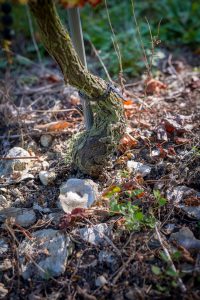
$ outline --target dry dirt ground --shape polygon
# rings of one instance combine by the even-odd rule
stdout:
[[[198,240],[200,239],[200,154],[200,77],[198,71],[183,62],[167,59],[155,76],[154,80],[145,85],[144,78],[127,84],[124,104],[127,117],[127,132],[115,154],[113,165],[97,181],[101,195],[97,204],[70,222],[66,221],[50,222],[45,213],[37,213],[37,222],[25,229],[7,220],[1,223],[1,238],[5,238],[9,246],[9,250],[0,256],[0,280],[1,299],[27,299],[32,300],[41,299],[164,299],[200,299],[200,248]],[[65,180],[72,177],[85,178],[82,174],[75,172],[66,162],[66,148],[72,135],[84,129],[82,112],[77,91],[69,87],[65,87],[61,78],[54,65],[50,64],[42,70],[33,64],[7,72],[1,81],[0,92],[0,158],[2,162],[6,154],[12,147],[19,146],[27,150],[30,154],[33,166],[30,172],[32,177],[21,181],[20,174],[14,174],[11,182],[7,182],[4,178],[0,178],[0,192],[13,207],[30,208],[36,203],[57,212],[56,202],[59,194],[59,186]],[[89,224],[106,223],[113,228],[108,246],[93,246],[74,236],[75,246],[64,275],[46,280],[25,280],[21,277],[17,251],[18,243],[38,229],[51,228],[67,231],[73,238],[72,229]],[[138,230],[127,230],[126,219],[120,212],[111,214],[109,204],[117,196],[119,203],[137,203],[144,215],[150,214],[157,220],[150,227],[141,223]],[[44,168],[48,161],[48,169],[56,173],[56,177],[52,184],[45,186],[39,181],[38,172]],[[126,163],[131,160],[138,161],[152,170],[142,176],[141,172],[131,172]],[[196,243],[190,245],[191,240],[184,236],[175,242],[170,239],[171,235],[187,228],[194,234]],[[193,189],[193,194],[181,194],[182,205],[177,201],[175,189],[184,185],[188,190]],[[112,253],[112,261],[100,261],[99,254],[102,249]],[[40,144],[43,135],[50,135],[51,142],[45,148]],[[198,216],[190,214],[183,207],[196,209]],[[102,275],[105,282],[99,286],[96,281]],[[142,191],[135,197],[130,193],[136,190]],[[159,195],[154,193],[159,190]]]

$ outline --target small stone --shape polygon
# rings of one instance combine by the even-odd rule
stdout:
[[[180,203],[183,199],[188,197],[191,196],[195,195],[195,190],[191,189],[186,186],[177,186],[175,187],[171,187],[167,190],[166,195],[167,199],[175,204],[176,204]]]
[[[9,205],[11,204],[10,201],[7,201],[6,197],[5,197],[2,195],[0,195],[0,209],[6,208],[11,206]]]
[[[98,287],[101,287],[107,283],[107,282],[106,278],[102,275],[100,277],[99,275],[95,281],[95,285]]]
[[[151,156],[153,158],[155,158],[160,156],[160,150],[158,149],[154,149],[153,151],[152,149]]]
[[[21,267],[23,279],[35,278],[36,279],[40,278],[47,279],[50,277],[56,277],[64,273],[66,268],[69,255],[71,255],[73,249],[73,245],[67,233],[61,232],[57,230],[51,229],[44,229],[32,233],[32,240],[26,238],[20,245],[18,250],[19,256],[19,260]],[[37,265],[30,259],[27,257],[33,258]]]
[[[43,213],[47,213],[51,212],[50,208],[46,207],[43,207],[38,204],[39,203],[34,203],[33,206],[34,211],[35,210]]]
[[[42,184],[46,186],[52,183],[56,177],[56,176],[55,172],[44,171],[40,171],[39,174],[40,182],[41,180]]]
[[[47,161],[43,161],[42,164],[43,170],[47,170],[49,167],[49,163]]]
[[[107,245],[108,243],[106,237],[109,237],[111,234],[111,230],[106,223],[100,223],[100,224],[89,226],[84,227],[78,230],[77,232],[81,237],[83,240],[87,242],[97,246],[100,245]]]
[[[0,256],[1,256],[7,252],[9,248],[9,246],[5,239],[4,238],[0,238]]]
[[[5,298],[8,293],[8,289],[6,289],[3,283],[0,283],[0,299],[5,299]]]
[[[13,265],[11,260],[6,258],[6,259],[3,260],[1,264],[0,262],[0,271],[5,271],[11,269]]]
[[[200,220],[200,206],[191,206],[181,205],[180,207],[189,217],[194,218],[198,220]]]
[[[175,228],[175,224],[170,223],[168,224],[167,224],[163,227],[162,232],[166,235],[168,235],[172,233]]]
[[[14,218],[19,214],[21,214],[24,210],[20,208],[10,207],[2,209],[0,211],[0,222],[4,222],[7,218]]]
[[[130,160],[131,161],[127,161],[127,168],[131,171],[133,171],[137,173],[140,173],[142,177],[144,177],[151,173],[151,167],[147,165],[142,164],[142,163]]]
[[[23,212],[15,217],[14,220],[14,222],[25,228],[28,227],[36,222],[36,216],[34,211],[32,210],[30,210],[26,209],[28,210],[23,210]]]
[[[96,183],[89,179],[80,179],[72,178],[63,183],[60,188],[60,195],[59,197],[60,205],[65,212],[68,213],[72,211],[73,209],[78,208],[88,208],[97,200],[98,196],[98,186]]]
[[[196,250],[200,250],[200,240],[196,239],[192,231],[187,227],[182,227],[178,232],[174,233],[172,233],[170,237],[170,241],[171,241],[175,240],[178,244],[189,250],[190,249]]]
[[[40,137],[40,142],[43,147],[47,148],[51,145],[52,141],[52,136],[49,134],[45,134]]]
[[[111,269],[113,271],[114,271],[118,268],[118,264],[116,256],[112,251],[101,250],[99,253],[98,260],[99,258],[99,262],[105,265]]]
[[[0,164],[0,176],[7,176],[13,174],[14,171],[18,171],[21,172],[27,170],[30,163],[30,159],[18,159],[17,157],[28,157],[30,156],[29,152],[19,147],[15,147],[11,149],[10,149],[6,157],[7,158],[12,158],[14,159],[6,160],[2,161]],[[16,157],[16,160],[15,158]]]
[[[51,224],[56,225],[54,226],[58,226],[60,224],[60,220],[62,216],[63,218],[64,214],[63,212],[53,212],[55,213],[51,213],[47,215],[46,214],[44,220],[47,221],[51,220]]]
[[[168,189],[166,193],[167,193],[167,199],[171,201],[173,201],[174,205],[185,213],[186,213],[188,217],[198,219],[196,220],[200,220],[200,206],[193,206],[185,205],[184,200],[185,199],[195,196],[199,197],[198,196],[198,193],[193,189],[189,188],[186,186],[176,186],[178,187],[173,187]]]

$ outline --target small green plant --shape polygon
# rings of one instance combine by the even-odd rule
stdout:
[[[119,200],[119,196],[116,196],[111,200],[110,205],[110,212],[113,214],[121,214],[125,219],[125,227],[129,230],[139,230],[143,227],[147,227],[154,228],[155,224],[155,217],[149,214],[149,215],[144,214],[142,210],[139,206],[135,205],[134,205],[130,202],[132,201],[126,200],[127,202],[120,203]],[[136,192],[137,190],[135,190],[135,195],[141,194],[141,190],[138,190],[138,193]]]
[[[163,197],[162,196],[159,190],[153,190],[153,194],[156,200],[156,204],[160,207],[161,207],[165,205],[166,205],[167,201],[167,199]]]
[[[193,148],[192,146],[192,149],[194,153],[195,156],[200,156],[200,149],[198,147],[194,146]]]

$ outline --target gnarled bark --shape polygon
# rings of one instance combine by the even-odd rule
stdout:
[[[75,140],[72,152],[73,162],[82,172],[94,176],[98,176],[106,165],[109,159],[120,139],[124,131],[125,125],[123,106],[122,102],[119,96],[113,91],[109,93],[106,99],[102,100],[98,100],[99,97],[104,94],[107,88],[107,83],[102,79],[90,73],[82,64],[73,46],[68,32],[63,26],[56,11],[55,5],[53,0],[29,0],[28,3],[32,12],[35,17],[39,27],[43,43],[49,53],[56,61],[60,67],[64,76],[65,82],[77,88],[85,93],[91,99],[95,102],[95,110],[94,123],[91,129],[81,134],[78,139]]]

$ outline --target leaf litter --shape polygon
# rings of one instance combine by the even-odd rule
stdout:
[[[75,178],[84,179],[83,175],[74,171],[66,162],[66,148],[72,135],[84,129],[82,112],[77,91],[70,87],[65,87],[57,72],[49,67],[45,76],[32,65],[30,70],[23,70],[23,77],[36,78],[31,86],[22,81],[22,77],[14,81],[11,75],[9,80],[3,81],[0,89],[1,95],[0,113],[4,117],[0,118],[0,155],[3,159],[12,147],[21,147],[39,159],[31,161],[31,166],[27,173],[32,176],[19,180],[22,174],[11,174],[0,178],[0,192],[2,201],[7,201],[8,206],[0,206],[1,228],[1,243],[6,240],[6,251],[0,251],[1,262],[5,264],[9,261],[13,268],[2,268],[1,275],[0,295],[9,299],[19,298],[30,299],[62,299],[67,294],[79,299],[160,299],[179,296],[183,299],[199,299],[200,258],[199,254],[200,190],[200,151],[199,138],[200,134],[199,101],[200,94],[199,85],[200,79],[198,73],[182,63],[176,74],[168,66],[156,77],[146,82],[144,78],[132,87],[128,84],[125,93],[127,98],[124,102],[125,113],[127,117],[127,132],[121,141],[111,168],[96,181],[101,196],[92,208],[77,208],[66,214],[56,205],[59,197],[59,187],[66,179]],[[64,272],[54,279],[50,273],[47,281],[36,281],[31,277],[27,282],[22,279],[17,250],[20,244],[36,235],[38,230],[54,229],[69,235],[74,245],[72,253],[68,260]],[[16,211],[33,211],[35,218],[26,228],[16,222]],[[54,180],[47,185],[42,185],[38,174],[43,171],[56,174]],[[89,234],[84,241],[79,232],[91,232],[93,239],[98,238],[103,239],[104,243],[91,244]],[[36,270],[38,264],[33,255],[25,259],[27,264],[29,259]],[[105,253],[108,257],[112,257],[108,263],[99,258]],[[41,255],[48,258],[48,250],[43,249]],[[100,232],[94,230],[105,223]],[[112,228],[107,235],[103,228]],[[127,168],[128,164],[133,165],[135,169]]]

